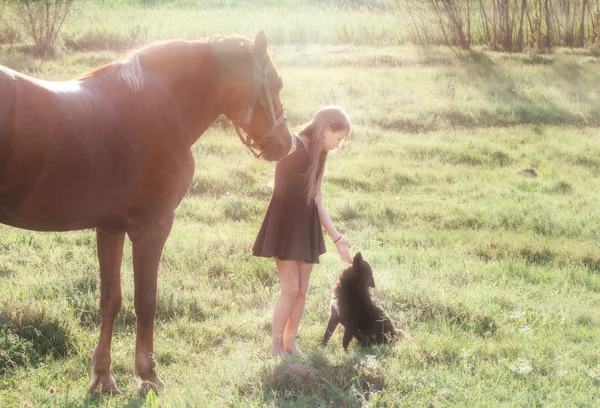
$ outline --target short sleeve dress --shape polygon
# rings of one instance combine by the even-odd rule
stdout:
[[[318,263],[320,255],[326,252],[320,220],[316,203],[314,199],[307,200],[305,178],[309,165],[309,155],[304,143],[298,141],[296,150],[281,160],[276,164],[274,190],[261,227],[253,247],[253,256],[277,257],[283,260],[303,260],[309,263]]]

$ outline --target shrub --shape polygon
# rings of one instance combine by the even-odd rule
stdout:
[[[26,366],[36,363],[39,359],[39,355],[35,350],[31,342],[21,338],[15,334],[3,328],[0,332],[0,375],[3,375],[12,368]]]
[[[0,305],[0,330],[5,333],[11,333],[18,337],[17,339],[10,337],[2,342],[17,345],[28,354],[29,346],[25,346],[23,342],[26,340],[39,356],[65,357],[75,350],[75,338],[71,328],[66,320],[48,314],[45,306],[39,304],[32,307],[22,307],[4,303]]]
[[[73,0],[14,0],[18,5],[20,11],[18,15],[35,44],[35,54],[42,55],[52,54],[59,38],[59,34],[66,19],[71,9]]]

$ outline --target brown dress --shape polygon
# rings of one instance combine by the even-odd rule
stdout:
[[[296,150],[276,164],[274,190],[265,217],[253,247],[253,256],[271,257],[275,256],[283,260],[303,260],[309,263],[318,263],[320,255],[326,252],[320,220],[316,203],[314,199],[307,200],[305,178],[309,164],[309,155],[303,143],[299,140]]]

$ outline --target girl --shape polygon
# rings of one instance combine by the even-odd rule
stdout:
[[[322,202],[321,195],[321,186],[327,154],[341,146],[350,131],[350,120],[341,108],[333,106],[320,109],[313,117],[311,121],[303,126],[298,135],[298,142],[295,151],[277,163],[276,168],[273,194],[262,225],[253,248],[253,256],[275,257],[281,285],[281,293],[274,306],[272,326],[272,346],[271,351],[273,356],[298,355],[302,354],[295,344],[296,335],[304,309],[309,278],[313,265],[319,261],[319,256],[326,252],[321,225],[327,231],[342,259],[349,263],[353,262],[349,252],[350,242],[336,230]]]

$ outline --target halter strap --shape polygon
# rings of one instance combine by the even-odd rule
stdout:
[[[253,154],[257,159],[261,156],[264,150],[271,145],[261,148],[260,145],[266,141],[272,142],[277,127],[287,121],[286,109],[282,109],[282,113],[276,118],[271,95],[268,88],[268,66],[264,67],[258,60],[254,53],[251,51],[253,63],[253,70],[254,88],[249,103],[241,111],[231,114],[225,115],[232,121],[236,133],[242,142]],[[241,124],[248,126],[252,121],[254,109],[257,100],[258,100],[267,116],[269,123],[269,127],[265,133],[260,139],[253,141],[247,132],[245,138],[242,134]],[[263,89],[266,101],[260,96]],[[257,153],[256,148],[262,149]]]

